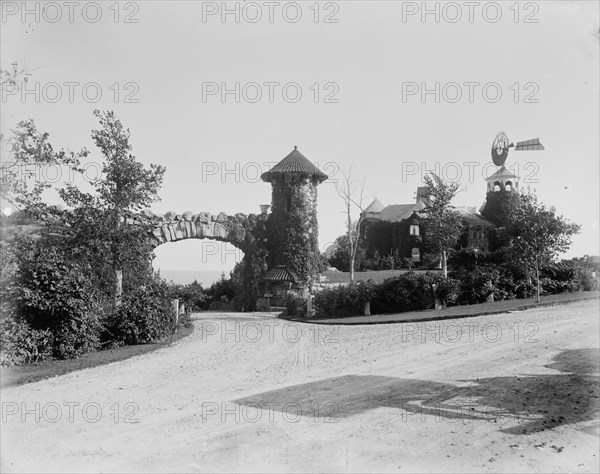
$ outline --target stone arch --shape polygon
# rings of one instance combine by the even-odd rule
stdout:
[[[156,246],[171,242],[175,242],[187,239],[208,239],[230,243],[246,253],[251,250],[252,245],[256,243],[256,231],[261,221],[259,217],[253,214],[248,215],[238,214],[230,216],[222,212],[217,215],[213,215],[209,212],[203,212],[196,214],[189,211],[179,214],[169,212],[163,215],[153,213],[148,210],[136,215],[127,216],[127,224],[144,224],[149,230],[150,235]]]
[[[148,236],[156,247],[166,243],[190,239],[207,239],[230,243],[245,253],[242,261],[237,264],[233,272],[236,281],[241,293],[239,300],[240,308],[251,311],[255,306],[258,288],[257,284],[259,277],[267,271],[266,224],[269,215],[265,213],[260,215],[252,214],[247,215],[239,213],[232,216],[222,212],[216,215],[207,212],[195,213],[189,211],[179,214],[168,212],[163,215],[155,214],[147,210],[137,214],[130,213],[125,218],[126,223],[132,225],[141,225],[148,230]]]

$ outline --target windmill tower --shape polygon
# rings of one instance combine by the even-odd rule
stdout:
[[[508,156],[509,149],[514,147],[516,151],[521,151],[544,150],[543,146],[540,142],[538,138],[519,142],[515,145],[511,143],[505,133],[501,131],[497,135],[492,145],[491,153],[493,163],[500,168],[495,173],[486,178],[487,184],[487,192],[508,191],[519,191],[519,177],[507,169],[504,165]]]
[[[509,142],[508,138],[504,132],[499,132],[496,137],[492,145],[491,153],[493,162],[498,168],[495,173],[486,178],[487,186],[486,202],[479,208],[482,215],[497,226],[503,226],[507,218],[507,209],[511,209],[511,202],[514,203],[520,188],[519,177],[504,166],[509,153],[509,149],[514,147],[516,151],[545,150],[538,138],[517,143],[516,148],[515,145]]]

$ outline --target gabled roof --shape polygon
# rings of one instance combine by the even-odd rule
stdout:
[[[270,182],[274,176],[281,175],[287,175],[291,174],[306,175],[317,178],[319,182],[325,181],[329,177],[319,170],[313,163],[300,153],[296,146],[295,146],[293,151],[271,169],[260,176],[263,181]]]
[[[390,222],[399,222],[409,218],[413,213],[418,212],[425,208],[427,206],[421,201],[411,204],[399,204],[387,206],[378,213],[376,213],[373,217]]]
[[[495,173],[485,179],[488,182],[505,181],[511,179],[518,179],[520,178],[511,172],[503,166],[502,167],[495,172]]]
[[[372,213],[367,217],[394,223],[403,221],[410,218],[415,213],[422,216],[424,215],[420,211],[426,208],[426,204],[420,199],[418,203],[412,204],[399,204],[387,206],[378,213]],[[474,207],[460,206],[462,207],[453,207],[453,210],[459,213],[470,225],[493,226],[493,225],[479,214]]]
[[[268,272],[260,279],[263,281],[286,281],[297,282],[297,278],[296,275],[284,266],[277,266],[267,271]]]

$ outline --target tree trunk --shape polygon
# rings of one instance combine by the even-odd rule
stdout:
[[[443,277],[446,278],[447,278],[447,258],[446,251],[444,250],[442,250],[441,255],[442,265],[442,269]]]
[[[352,238],[352,231],[351,212],[350,201],[347,201],[347,233],[349,249],[350,265],[350,283],[354,283],[354,261],[355,255],[354,244]]]
[[[536,275],[536,302],[539,303],[540,301],[540,286],[539,269],[539,265],[536,257],[535,267]]]
[[[112,261],[115,279],[114,284],[114,290],[113,303],[115,311],[121,304],[122,300],[123,274],[123,270],[121,262],[120,241],[113,241],[112,253],[113,261]],[[116,236],[112,238],[119,239],[119,230],[121,226],[121,212],[119,208],[115,208],[115,221],[114,223],[116,231]]]
[[[114,269],[115,273],[115,277],[114,298],[114,305],[115,309],[121,305],[122,297],[123,272],[121,267],[117,267]]]

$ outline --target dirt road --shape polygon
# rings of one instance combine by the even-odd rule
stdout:
[[[598,386],[599,310],[597,300],[508,314],[437,322],[343,327],[284,322],[265,314],[229,314],[207,313],[196,315],[194,334],[170,347],[135,358],[23,386],[7,388],[2,393],[2,472],[409,472],[599,472]]]

